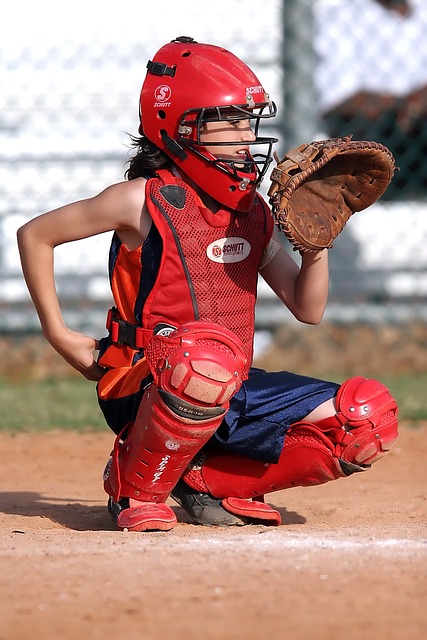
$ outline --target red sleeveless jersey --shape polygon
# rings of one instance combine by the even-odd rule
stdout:
[[[174,177],[169,171],[161,170],[158,178],[148,179],[146,187],[146,205],[161,239],[161,254],[155,275],[149,273],[149,266],[144,259],[144,248],[129,252],[120,242],[114,251],[114,260],[110,259],[110,276],[114,300],[120,319],[144,327],[148,335],[160,324],[164,323],[177,327],[189,321],[199,320],[217,323],[231,330],[241,339],[249,364],[253,354],[254,320],[258,273],[263,252],[271,237],[274,225],[273,219],[265,202],[258,195],[251,212],[243,213],[222,209],[214,214],[205,208],[195,191],[182,179]],[[148,277],[153,283],[150,290],[140,295]],[[127,351],[128,347],[116,344],[112,348]],[[124,365],[123,357],[119,357],[115,366]]]

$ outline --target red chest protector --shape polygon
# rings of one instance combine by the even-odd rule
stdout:
[[[144,328],[153,330],[159,323],[167,323],[176,327],[189,321],[200,320],[217,323],[231,330],[242,340],[247,358],[251,362],[252,358],[255,308],[258,271],[263,251],[272,233],[273,223],[268,208],[259,197],[250,213],[239,213],[221,209],[215,214],[204,208],[194,191],[183,180],[173,177],[169,172],[159,171],[160,178],[147,180],[146,205],[163,241],[162,257],[156,281],[144,305],[142,313],[142,323]]]

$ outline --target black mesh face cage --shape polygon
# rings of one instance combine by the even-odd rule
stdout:
[[[248,105],[232,105],[188,110],[184,113],[179,130],[180,134],[179,143],[190,148],[194,153],[221,170],[234,175],[236,179],[241,179],[242,174],[256,173],[255,180],[250,180],[250,184],[260,185],[272,161],[272,147],[279,139],[270,137],[262,137],[258,135],[261,120],[274,117],[277,112],[275,102],[269,102],[259,103],[253,108],[248,108]],[[256,139],[250,142],[250,146],[263,145],[267,147],[266,152],[262,153],[249,154],[246,160],[233,161],[229,159],[223,158],[219,154],[214,158],[207,154],[202,139],[202,130],[205,123],[225,121],[235,122],[246,119],[254,122],[253,131]],[[231,142],[209,142],[209,146],[217,146],[220,151],[220,146],[236,146],[241,145],[241,141]],[[195,126],[195,134],[194,139],[188,138],[192,131]]]

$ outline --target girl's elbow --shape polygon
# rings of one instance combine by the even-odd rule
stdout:
[[[22,225],[24,226],[19,227],[16,232],[16,235],[18,246],[21,247],[24,241],[26,233],[26,225]]]
[[[19,228],[18,228],[16,232],[17,244],[19,251],[22,257],[32,250],[34,242],[33,234],[31,232],[31,228],[28,222]]]
[[[31,226],[30,223],[31,222],[27,222],[21,226],[17,229],[16,234],[18,241],[18,242],[25,238],[28,234]]]
[[[324,310],[315,312],[313,311],[304,311],[295,311],[293,315],[300,322],[306,324],[312,325],[316,325],[320,324],[323,318],[324,314]]]

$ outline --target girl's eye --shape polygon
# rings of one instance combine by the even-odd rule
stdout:
[[[239,120],[231,121],[231,124],[236,128],[240,128],[244,127],[249,126],[249,119],[243,119]]]

